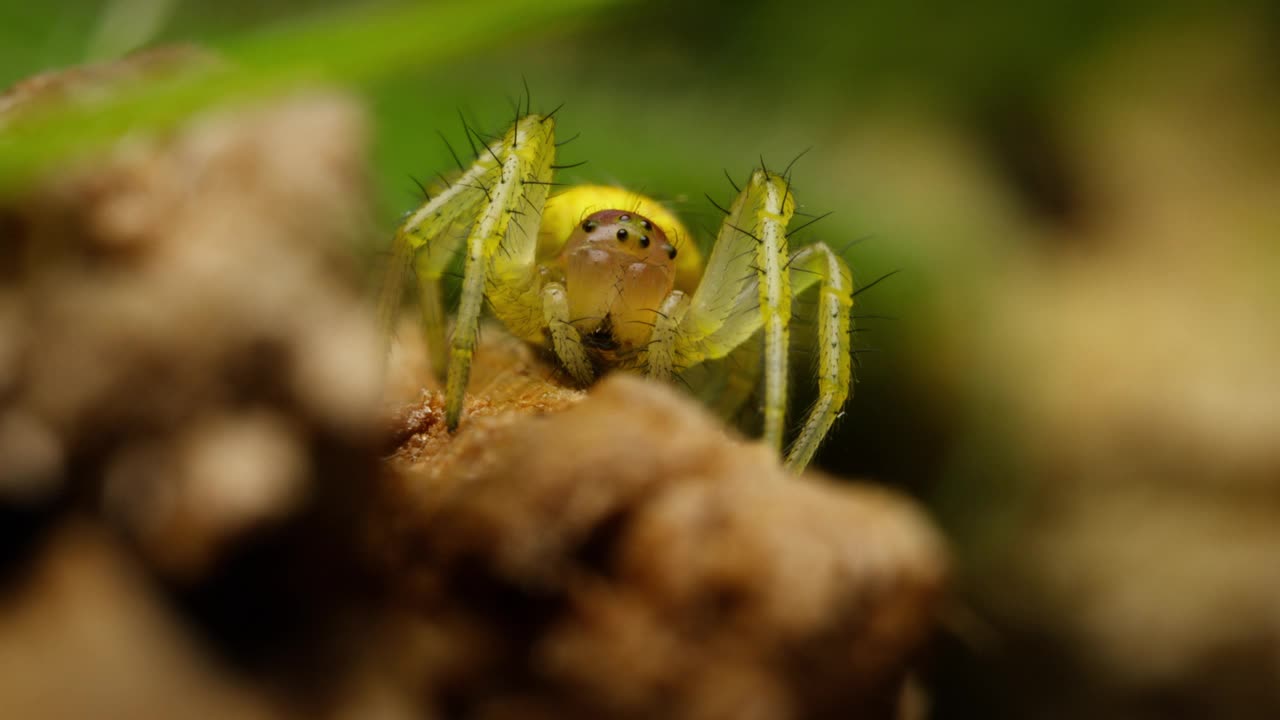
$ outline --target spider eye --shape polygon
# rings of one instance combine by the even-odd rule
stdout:
[[[631,219],[629,214],[623,214],[618,217],[619,222],[627,222]]]
[[[618,230],[616,235],[619,241],[625,241],[628,237],[628,232],[624,227]],[[644,240],[642,237],[642,246],[645,244],[643,241]]]
[[[648,219],[642,219],[640,223],[643,229],[647,231],[652,229],[652,225]]]
[[[639,242],[640,246],[643,248],[647,248],[650,244],[650,240],[648,236],[641,236]]]
[[[669,259],[674,260],[677,254],[677,250],[673,245],[667,244],[664,249],[665,249],[668,255]]]
[[[586,220],[582,225],[582,229],[587,232],[591,232],[595,230],[598,224],[593,220]]]

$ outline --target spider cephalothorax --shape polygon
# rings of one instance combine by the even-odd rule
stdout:
[[[780,450],[785,428],[792,296],[817,284],[818,397],[787,454],[787,465],[799,471],[808,463],[847,398],[851,384],[850,317],[853,293],[850,273],[844,261],[821,242],[790,251],[787,229],[795,208],[789,177],[758,168],[730,207],[705,263],[680,220],[653,199],[617,187],[577,186],[548,199],[554,165],[554,120],[529,113],[502,137],[480,150],[474,163],[405,220],[396,235],[393,266],[379,307],[383,330],[389,337],[406,267],[418,278],[419,299],[434,371],[446,370],[446,423],[452,431],[460,419],[483,304],[514,334],[551,351],[571,378],[584,385],[611,368],[635,369],[657,379],[671,379],[696,366],[720,360],[758,336],[761,341],[762,402],[765,441]],[[452,334],[447,339],[438,283],[459,253],[464,259],[461,300]]]
[[[563,275],[571,323],[580,335],[596,370],[637,361],[654,328],[655,311],[675,286],[674,260],[678,252],[659,225],[633,211],[608,209],[591,213],[573,230],[558,257],[557,264]]]

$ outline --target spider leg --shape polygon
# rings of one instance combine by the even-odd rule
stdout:
[[[824,244],[810,245],[789,256],[785,229],[796,207],[785,177],[756,170],[729,210],[710,255],[702,281],[688,302],[672,294],[662,306],[648,353],[649,374],[660,377],[710,359],[724,358],[760,332],[764,348],[762,356],[764,441],[781,450],[787,402],[789,335],[793,297],[820,282],[818,336],[821,344],[818,360],[819,396],[786,457],[787,467],[798,472],[807,465],[849,394],[852,376],[849,332],[853,285],[847,264]]]
[[[416,277],[422,320],[433,371],[439,376],[444,370],[446,357],[445,320],[439,292],[440,280],[461,247],[470,227],[486,201],[487,187],[496,181],[501,169],[492,151],[478,156],[471,166],[415,211],[406,215],[393,240],[391,260],[380,293],[378,308],[378,325],[384,345],[384,359],[388,354],[401,302],[405,275],[411,268]]]
[[[717,396],[708,404],[720,415],[727,418],[739,413],[746,402],[759,386],[762,356],[757,343],[749,342],[743,344],[719,361],[722,365],[720,371],[725,378],[724,383]]]
[[[763,320],[764,346],[764,441],[776,449],[781,449],[785,425],[785,416],[787,407],[789,338],[792,291],[790,284],[790,274],[786,271],[787,241],[785,230],[794,209],[794,200],[788,209],[783,207],[790,196],[788,190],[777,186],[784,179],[773,175],[767,185],[759,229],[756,268],[759,284],[759,302]],[[752,183],[757,181],[753,174]]]
[[[797,473],[808,465],[821,442],[828,432],[849,395],[852,379],[850,340],[851,311],[853,303],[853,287],[850,270],[845,262],[825,244],[816,243],[795,252],[789,261],[795,292],[799,293],[816,282],[820,282],[817,312],[817,333],[819,346],[817,372],[818,396],[808,415],[800,432],[787,453],[786,466]]]
[[[788,244],[785,230],[796,207],[786,178],[758,168],[729,209],[718,234],[701,281],[690,301],[688,310],[680,320],[673,354],[685,358],[685,366],[726,355],[758,330],[763,331],[764,417],[764,442],[781,451],[787,402],[789,326],[791,314],[791,276],[786,267]]]
[[[537,237],[536,221],[540,218],[547,185],[538,179],[549,174],[554,154],[553,133],[554,123],[550,118],[528,115],[519,120],[504,136],[499,151],[489,153],[501,163],[497,181],[485,188],[486,206],[467,238],[461,298],[450,346],[445,395],[445,419],[448,430],[456,429],[460,419],[478,334],[480,314],[487,296],[499,317],[505,321],[510,314],[526,317],[540,315],[541,303],[536,298],[539,278],[534,266]],[[513,216],[532,202],[534,217],[513,223]]]
[[[431,373],[439,380],[443,379],[447,363],[447,343],[446,339],[447,319],[443,303],[439,277],[422,271],[415,270],[418,284],[418,300],[421,317],[421,324],[426,344]]]
[[[537,262],[539,231],[554,172],[555,150],[553,117],[530,115],[517,126],[523,129],[512,152],[520,159],[518,167],[519,184],[512,198],[505,235],[493,251],[487,268],[488,280],[487,298],[494,313],[512,334],[537,344],[544,342],[546,296],[541,291],[543,280]]]
[[[758,412],[744,412],[747,402],[760,388],[762,358],[760,338],[757,334],[722,358],[705,360],[698,364],[684,367],[677,377],[700,402],[715,414],[746,432],[749,425],[758,425],[762,417]]]
[[[502,137],[478,151],[474,162],[414,212],[406,215],[393,240],[392,256],[379,298],[378,324],[388,351],[400,305],[406,271],[412,269],[416,277],[422,321],[433,371],[438,375],[446,370],[446,425],[451,430],[458,426],[478,332],[479,317],[486,296],[505,322],[520,321],[520,330],[541,326],[542,302],[538,292],[540,281],[535,264],[537,233],[554,155],[554,121],[532,114],[524,116]],[[452,336],[446,341],[446,319],[440,295],[441,279],[459,252],[465,252],[460,307]]]

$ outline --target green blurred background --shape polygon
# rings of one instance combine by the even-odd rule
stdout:
[[[370,110],[379,231],[362,250],[374,264],[399,215],[417,202],[412,174],[426,180],[454,165],[437,131],[465,147],[458,113],[488,133],[503,130],[527,82],[536,111],[558,106],[564,161],[589,161],[559,179],[621,183],[655,194],[707,235],[719,217],[703,194],[725,201],[732,195],[724,173],[741,179],[761,158],[779,167],[810,147],[795,169],[795,188],[804,211],[834,213],[805,235],[846,250],[860,284],[900,271],[859,297],[859,385],[819,464],[836,474],[868,477],[911,491],[929,507],[956,545],[957,593],[923,685],[934,717],[1270,717],[1280,710],[1280,536],[1280,488],[1277,300],[1280,184],[1280,4],[1263,1],[891,2],[577,3],[449,5],[471,30],[405,4],[304,2],[73,1],[0,5],[0,87],[40,71],[173,42],[204,44],[240,63],[240,78],[196,105],[248,92],[277,92],[297,81],[343,84],[364,98]],[[1247,549],[1272,563],[1228,563]],[[1257,531],[1236,532],[1244,516]]]

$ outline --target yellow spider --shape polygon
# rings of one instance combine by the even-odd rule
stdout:
[[[552,351],[569,376],[584,386],[610,368],[632,369],[663,381],[726,357],[758,335],[763,335],[763,441],[781,451],[786,420],[789,340],[793,296],[817,283],[817,398],[786,456],[786,465],[797,473],[807,465],[842,408],[851,388],[850,330],[853,286],[848,266],[834,251],[818,242],[789,253],[787,229],[796,207],[787,177],[758,168],[729,208],[705,265],[683,224],[657,201],[617,187],[579,186],[548,199],[556,151],[553,116],[529,113],[502,136],[478,150],[476,160],[438,194],[405,218],[394,239],[392,267],[379,304],[379,320],[389,341],[406,269],[414,271],[433,369],[446,369],[446,425],[452,432],[460,419],[484,302],[513,335]],[[460,304],[449,340],[440,292],[441,279],[459,253],[464,257]]]

